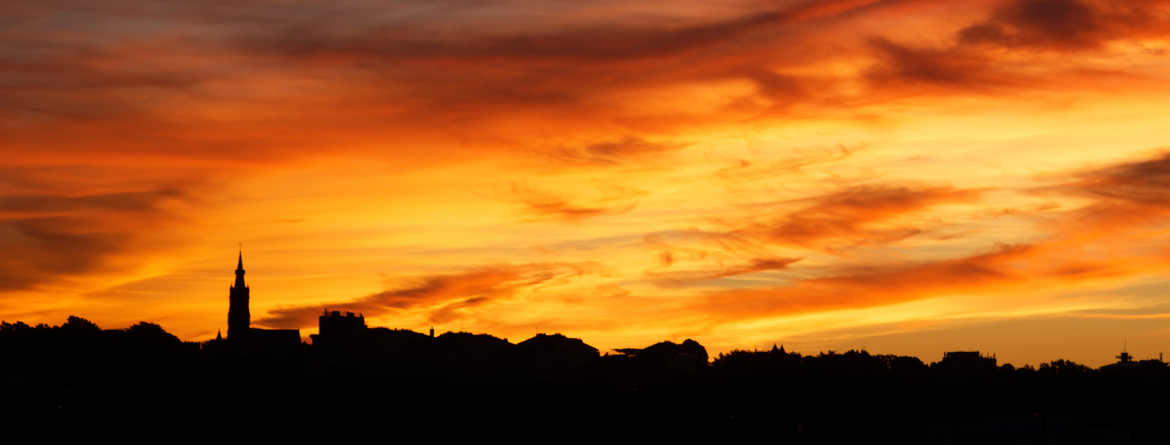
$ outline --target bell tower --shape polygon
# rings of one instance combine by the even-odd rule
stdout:
[[[230,288],[229,296],[228,331],[228,341],[237,341],[244,340],[250,330],[249,291],[244,279],[245,271],[242,264],[242,250],[239,256],[237,268],[235,271],[235,282]]]

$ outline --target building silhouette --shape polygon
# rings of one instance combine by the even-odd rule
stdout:
[[[228,332],[227,343],[237,350],[252,352],[268,352],[285,353],[294,351],[300,344],[300,335],[298,329],[281,329],[273,330],[250,327],[250,290],[244,279],[245,271],[243,267],[241,250],[238,259],[237,268],[235,272],[235,280],[229,290]]]
[[[1118,358],[1118,363],[1125,364],[1133,362],[1133,356],[1128,352],[1127,341],[1123,347],[1123,351],[1114,358]],[[1159,357],[1159,361],[1161,361],[1161,357]]]
[[[980,375],[992,374],[997,370],[997,360],[994,355],[988,356],[983,355],[978,351],[951,351],[944,353],[942,360],[936,363],[932,364],[932,367],[945,374]]]
[[[244,279],[245,271],[242,264],[242,250],[238,258],[238,264],[235,273],[235,281],[229,290],[228,335],[228,341],[241,341],[246,338],[250,327],[250,290]]]
[[[366,334],[368,329],[363,315],[356,315],[352,312],[346,312],[343,316],[340,311],[330,311],[326,309],[319,319],[319,333],[310,335],[313,345],[335,346],[356,341]]]

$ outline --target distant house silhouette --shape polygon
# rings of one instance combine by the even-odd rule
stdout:
[[[245,271],[242,264],[242,250],[239,255],[234,284],[229,288],[228,334],[227,342],[233,349],[250,352],[285,353],[295,351],[300,344],[300,335],[298,329],[285,329],[273,330],[250,327],[250,290],[244,279]]]
[[[352,312],[346,312],[343,316],[340,311],[330,311],[326,309],[319,319],[319,333],[310,335],[313,344],[317,346],[334,346],[359,341],[369,331],[365,322],[364,315],[356,315]]]
[[[949,352],[945,352],[941,361],[933,364],[932,366],[945,374],[974,375],[988,375],[994,373],[997,368],[997,360],[995,356],[984,356],[978,351],[953,351]]]
[[[1118,363],[1129,363],[1133,361],[1133,356],[1126,351],[1124,349],[1120,354],[1116,356]]]

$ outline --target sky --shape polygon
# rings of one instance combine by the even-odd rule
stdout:
[[[801,353],[858,349],[938,360],[945,350],[979,350],[1020,366],[1064,358],[1099,367],[1125,348],[1140,359],[1170,352],[1170,81],[1170,1],[1164,0],[754,0],[395,0],[202,2],[42,0],[0,6],[0,264],[0,320],[56,324],[73,313],[112,329],[148,320],[189,341],[207,340],[226,329],[228,290],[242,244],[254,326],[314,332],[323,309],[362,312],[370,325],[403,329],[484,332],[518,342],[539,332],[564,333],[604,350],[692,338],[717,353],[781,345]]]

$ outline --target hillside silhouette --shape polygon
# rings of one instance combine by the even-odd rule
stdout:
[[[221,338],[201,343],[183,342],[158,325],[142,322],[123,329],[105,329],[73,315],[60,326],[0,323],[0,379],[3,383],[7,409],[26,415],[82,416],[134,412],[200,413],[210,410],[241,415],[289,416],[306,412],[321,418],[350,419],[365,416],[387,416],[408,424],[440,422],[429,412],[443,411],[446,421],[494,423],[515,421],[516,415],[535,425],[588,422],[644,426],[654,422],[701,422],[705,425],[722,425],[744,434],[764,428],[774,436],[834,441],[875,434],[914,441],[959,443],[1006,439],[1024,443],[1099,443],[1107,439],[1138,440],[1158,438],[1161,411],[1140,408],[1139,400],[1167,388],[1170,370],[1161,360],[1134,360],[1125,353],[1118,362],[1095,369],[1065,360],[1016,368],[974,351],[949,353],[929,364],[916,357],[872,354],[856,350],[803,355],[776,347],[763,351],[737,350],[710,358],[705,348],[693,340],[602,352],[579,339],[543,333],[516,343],[489,335],[453,331],[437,335],[382,328],[361,328],[337,337],[317,336],[314,343],[298,343],[294,349],[259,350]]]

